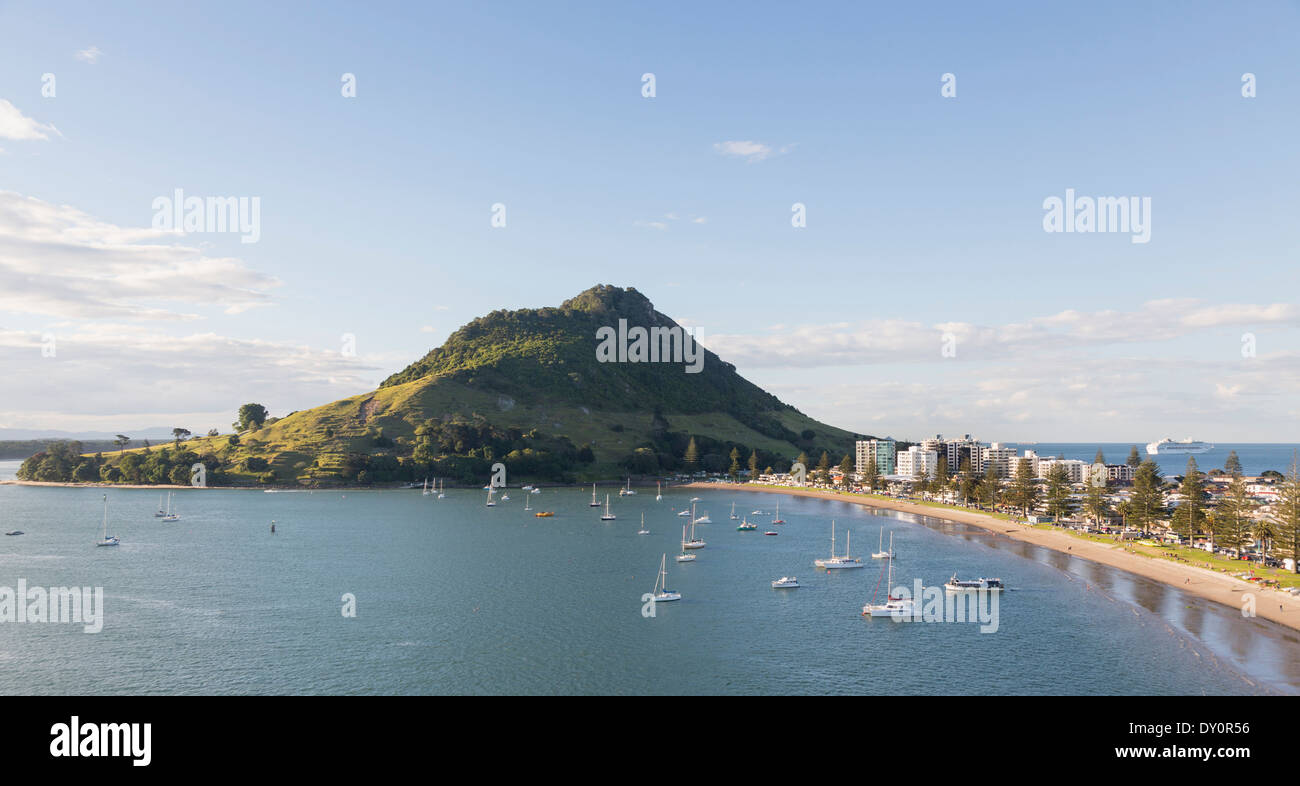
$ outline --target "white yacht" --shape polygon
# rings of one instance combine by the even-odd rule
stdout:
[[[815,565],[829,570],[834,569],[847,569],[864,567],[860,560],[850,555],[850,547],[851,531],[846,534],[846,548],[844,556],[836,556],[834,552],[835,542],[834,520],[832,523],[831,554],[830,558],[816,560]]]
[[[666,552],[661,558],[661,569],[657,577],[655,587],[652,594],[655,602],[659,602],[676,601],[681,599],[681,594],[677,592],[671,591],[666,588]]]
[[[162,521],[167,522],[172,522],[181,520],[179,514],[172,511],[172,492],[168,492],[167,499],[167,507],[165,513],[161,518]]]
[[[871,603],[864,605],[861,615],[871,617],[893,617],[902,621],[910,620],[914,617],[915,599],[892,596],[892,555],[888,560],[888,567],[886,583],[886,602],[882,604]],[[892,554],[892,532],[890,553]]]
[[[655,498],[657,502],[662,500],[662,482],[658,482],[656,498]]]
[[[596,485],[597,484],[593,483],[592,492],[592,498],[589,507],[600,507],[600,504],[597,499],[596,492]]]
[[[103,523],[103,534],[102,539],[96,542],[96,546],[117,546],[121,543],[117,536],[109,536],[107,529],[107,498],[105,494],[103,500],[104,504]]]
[[[688,553],[687,542],[686,527],[683,526],[681,543],[682,549],[681,553],[676,557],[676,561],[681,562],[696,561],[696,555],[692,553]]]
[[[730,515],[730,520],[736,520],[738,517],[735,511],[735,504],[733,500]]]
[[[705,547],[706,542],[696,537],[694,522],[691,525],[690,540],[685,540],[685,527],[683,527],[684,538],[682,544],[683,550],[690,550],[699,549]]]
[[[621,496],[631,496],[637,493],[631,489],[630,484],[630,477],[628,477],[626,488],[620,489],[619,494]]]
[[[959,580],[954,573],[944,586],[946,591],[953,592],[962,592],[972,590],[1001,591],[1005,587],[999,578],[981,578],[974,580]]]
[[[610,501],[609,496],[607,493],[605,503],[605,510],[600,519],[603,521],[611,521],[616,519],[616,516],[612,512],[610,508]]]
[[[800,586],[797,581],[797,577],[788,577],[784,576],[779,579],[771,582],[771,586],[774,588],[797,588]]]
[[[496,506],[496,503],[494,499],[494,491],[495,491],[492,487],[488,487],[488,493],[486,502],[486,506],[491,507]]]
[[[640,535],[645,535],[650,534],[645,525],[645,515],[643,512],[641,515],[641,527],[637,534]]]
[[[892,532],[891,535],[891,550],[887,551],[883,550],[883,527],[881,527],[880,534],[880,541],[878,545],[878,551],[872,554],[872,559],[887,559],[892,557]]]

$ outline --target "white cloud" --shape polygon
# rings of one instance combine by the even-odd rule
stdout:
[[[0,98],[0,138],[18,141],[27,141],[48,140],[50,133],[61,136],[60,132],[51,124],[44,124],[22,114],[20,110],[7,100]]]
[[[744,158],[751,163],[766,159],[775,152],[771,146],[756,141],[726,141],[714,144],[714,149],[724,155]]]
[[[178,310],[175,305],[217,307],[230,315],[272,303],[265,291],[280,284],[274,277],[248,269],[239,259],[206,256],[198,249],[184,244],[175,233],[143,228],[121,227],[99,220],[69,206],[58,206],[11,192],[0,191],[0,311],[78,319],[184,320],[198,318],[199,314]]]
[[[99,58],[103,53],[98,47],[93,45],[86,49],[80,50],[75,54],[76,59],[91,64],[95,64]]]

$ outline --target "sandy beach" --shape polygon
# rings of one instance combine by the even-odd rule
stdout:
[[[1255,593],[1257,616],[1269,620],[1300,631],[1300,597],[1269,589],[1212,570],[1129,552],[1117,545],[1094,542],[1059,531],[1044,530],[971,511],[931,507],[900,500],[883,499],[817,490],[743,485],[731,486],[709,483],[691,483],[686,487],[705,490],[738,490],[838,500],[871,508],[895,510],[974,526],[1077,557],[1113,567],[1173,586],[1200,597],[1237,609],[1243,609],[1243,593]]]

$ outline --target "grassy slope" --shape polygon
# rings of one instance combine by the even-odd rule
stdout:
[[[228,435],[192,439],[181,443],[182,448],[201,454],[214,453],[230,464],[252,456],[266,458],[282,479],[314,477],[310,464],[320,455],[325,469],[348,452],[388,452],[403,456],[409,455],[415,428],[426,419],[456,414],[468,417],[478,412],[500,427],[536,428],[544,432],[569,436],[575,445],[592,443],[597,459],[587,476],[609,478],[619,475],[618,461],[649,436],[650,413],[612,412],[574,406],[525,405],[445,379],[424,378],[291,414],[261,429],[241,435],[239,447],[227,446]],[[671,430],[734,441],[793,457],[800,451],[791,444],[760,434],[725,413],[677,414],[665,411]],[[852,444],[853,434],[816,421],[792,409],[773,414],[794,432],[813,429],[818,444]],[[377,427],[397,444],[393,448],[375,449],[371,435]],[[620,433],[611,429],[617,424],[625,429]],[[329,428],[335,433],[330,439],[324,435]],[[250,481],[256,473],[246,474]]]

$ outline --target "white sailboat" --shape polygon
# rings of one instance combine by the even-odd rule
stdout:
[[[735,512],[735,504],[734,500],[731,507],[730,518],[731,520],[735,520],[738,518]]]
[[[690,550],[699,549],[705,547],[706,542],[697,538],[695,532],[695,524],[697,523],[692,515],[692,522],[690,528],[690,540],[683,540],[683,549]],[[692,514],[694,509],[692,506]],[[685,527],[682,529],[685,531]]]
[[[892,545],[893,535],[891,531],[891,546],[889,552],[886,586],[887,597],[885,604],[877,604],[873,603],[864,605],[862,612],[862,616],[879,617],[894,617],[901,620],[910,620],[914,615],[914,599],[892,596]]]
[[[488,493],[486,502],[486,506],[491,507],[496,506],[496,503],[494,499],[494,494],[495,490],[489,486]]]
[[[645,515],[643,512],[641,515],[641,527],[637,534],[640,535],[645,535],[650,534],[645,525]]]
[[[712,523],[710,518],[707,512],[697,518],[695,515],[695,507],[692,503],[691,514],[692,529],[695,524],[705,524]]]
[[[630,488],[630,476],[627,481],[627,485],[624,489],[620,489],[619,494],[621,496],[631,496],[637,493]]]
[[[436,497],[439,499],[445,498],[445,479],[441,483],[440,489]]]
[[[616,519],[616,516],[611,512],[609,495],[607,493],[605,503],[605,511],[600,517],[602,521],[611,521]]]
[[[107,498],[105,493],[103,500],[104,504],[103,523],[103,532],[102,539],[96,542],[96,546],[118,546],[121,540],[116,536],[109,536],[107,529]]]
[[[167,507],[165,515],[160,519],[165,522],[180,521],[180,515],[172,512],[172,492],[168,492],[167,499]]]
[[[666,588],[666,552],[661,558],[661,569],[657,577],[655,586],[653,592],[653,598],[655,602],[659,602],[676,601],[681,599],[681,594],[677,592],[671,591]]]
[[[657,502],[662,500],[662,482],[658,482],[656,500]]]
[[[525,501],[525,506],[524,511],[526,512],[531,510],[530,503],[530,498],[526,496]]]
[[[428,486],[428,481],[427,477],[424,481],[422,491],[422,496],[427,497],[430,493]]]
[[[872,554],[872,559],[889,559],[892,555],[892,532],[891,535],[891,551],[883,551],[883,527],[880,528],[880,541],[878,545],[878,551]]]
[[[596,490],[596,485],[597,484],[593,483],[592,492],[592,498],[589,507],[600,507],[600,503],[597,501]]]
[[[158,509],[153,516],[156,518],[161,518],[167,515],[164,509],[163,499],[163,495],[160,494]]]
[[[856,558],[850,556],[848,538],[851,538],[851,531],[846,535],[846,550],[844,556],[835,556],[835,523],[833,519],[832,525],[831,546],[831,558],[815,560],[815,566],[830,569],[843,569],[864,567],[862,563]]]
[[[681,544],[682,550],[680,554],[675,558],[679,562],[696,561],[696,555],[692,553],[688,553],[687,542],[686,528],[684,524],[682,531],[682,539]]]
[[[779,507],[779,498],[776,505],[776,512],[775,517],[771,523],[774,524],[782,524],[787,523],[780,518]]]

